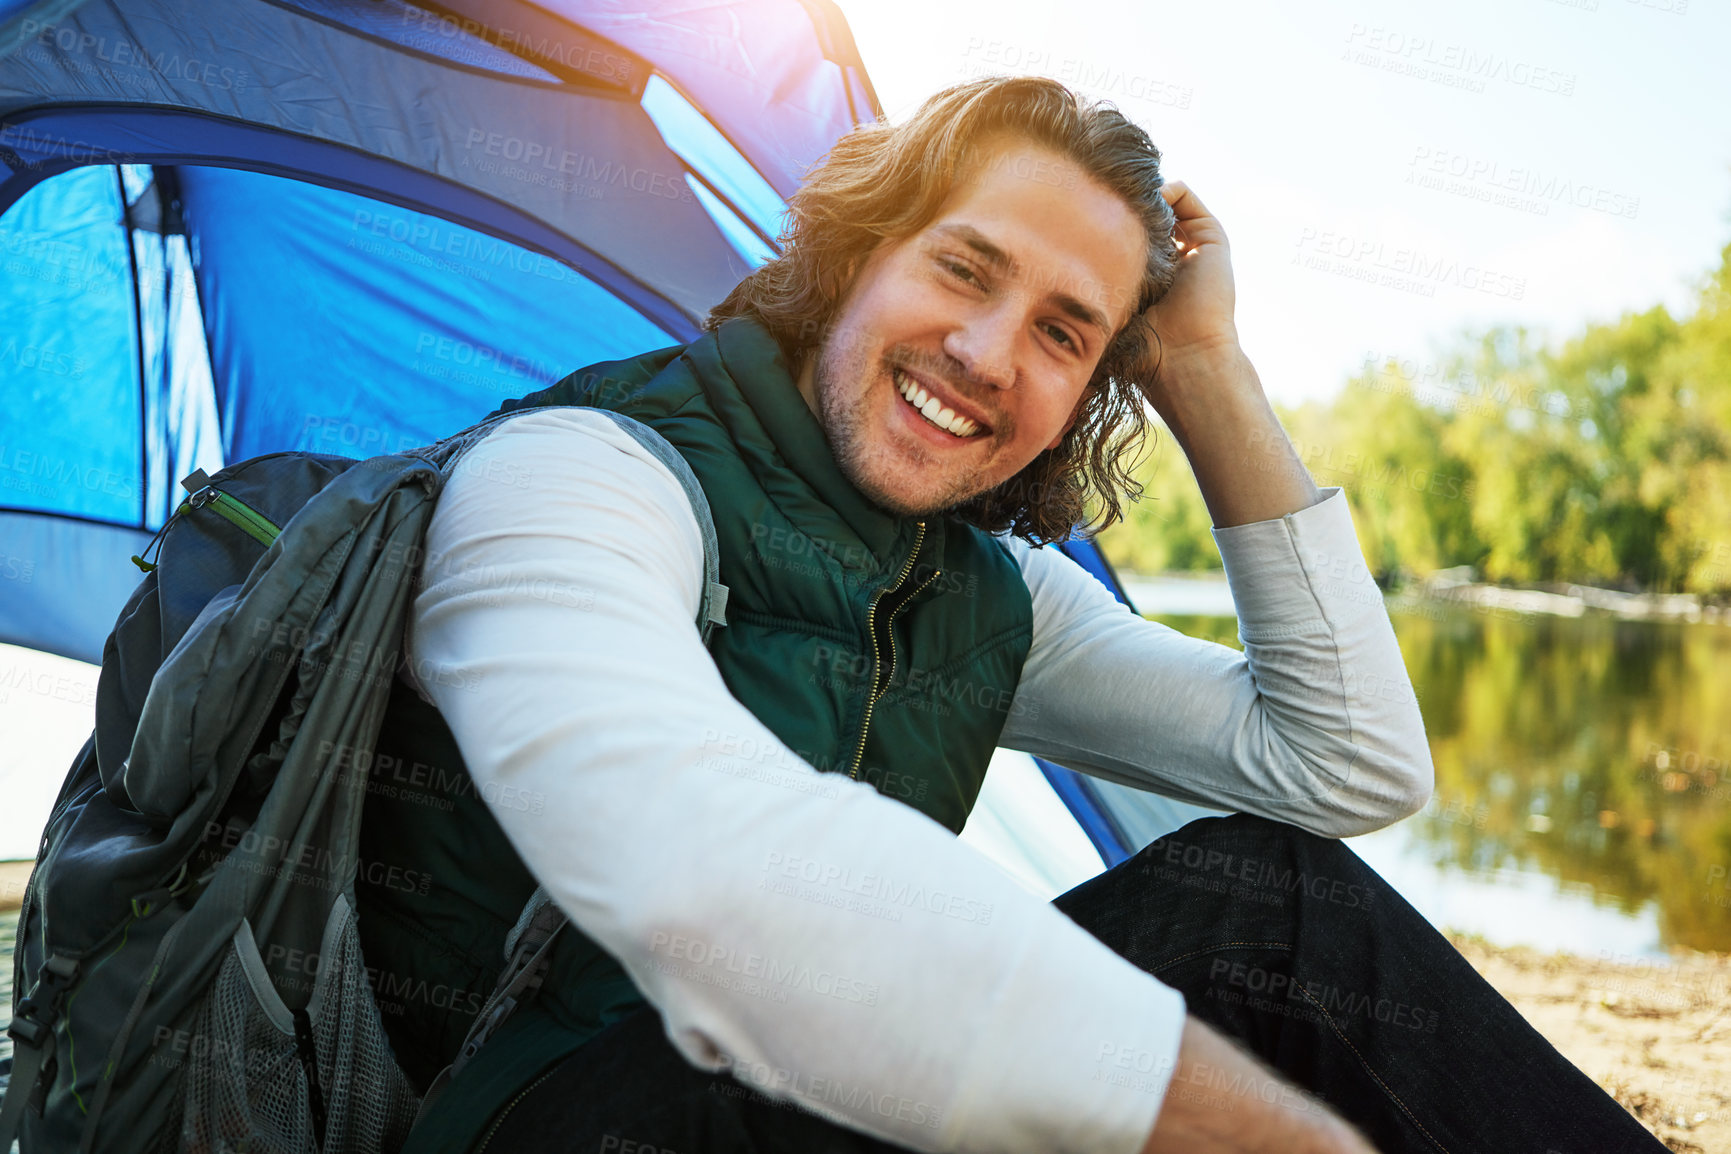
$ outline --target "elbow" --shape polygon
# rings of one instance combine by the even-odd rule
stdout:
[[[1373,766],[1358,761],[1343,785],[1335,790],[1326,828],[1314,831],[1329,837],[1340,838],[1354,837],[1375,832],[1416,814],[1430,803],[1434,786],[1434,772],[1428,756],[1417,760]]]
[[[1406,777],[1391,798],[1385,824],[1391,824],[1417,814],[1430,803],[1434,790],[1434,773],[1427,758],[1422,766]]]
[[[1434,768],[1427,749],[1419,756],[1379,767],[1380,772],[1366,782],[1365,820],[1371,823],[1361,832],[1373,832],[1417,814],[1429,804],[1434,792]]]

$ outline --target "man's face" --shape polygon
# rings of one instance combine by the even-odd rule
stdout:
[[[880,245],[860,267],[821,349],[800,368],[799,390],[819,417],[843,472],[863,494],[885,509],[910,516],[945,510],[1004,482],[1061,439],[1073,421],[1099,358],[1128,319],[1140,286],[1148,240],[1128,205],[1066,158],[1018,138],[1002,137],[979,151],[986,163],[956,187],[931,224],[907,238]]]

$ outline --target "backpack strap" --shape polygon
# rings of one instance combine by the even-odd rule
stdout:
[[[649,426],[626,415],[609,410],[598,409],[634,438],[672,472],[681,485],[692,508],[701,535],[704,559],[704,585],[697,620],[704,644],[708,646],[714,628],[726,625],[726,607],[729,591],[719,580],[719,546],[711,508],[697,477],[681,453],[659,433]]]
[[[415,1120],[418,1125],[441,1094],[515,1009],[536,997],[549,969],[554,941],[569,920],[543,887],[538,887],[527,901],[505,943],[506,966],[452,1062],[437,1075],[425,1093]],[[610,418],[672,472],[685,492],[698,526],[703,547],[704,583],[696,622],[706,648],[710,643],[715,629],[726,625],[727,587],[719,581],[719,545],[710,505],[698,479],[683,455],[655,429],[629,416],[605,409],[592,409]],[[502,420],[534,409],[519,409],[476,426],[475,435],[460,446],[459,453],[472,446]]]
[[[528,413],[553,409],[575,409],[602,414],[635,439],[675,476],[686,496],[700,531],[704,558],[704,581],[697,622],[706,647],[716,627],[725,626],[728,588],[719,581],[719,547],[710,504],[693,470],[680,452],[652,427],[627,415],[599,407],[579,405],[539,405],[499,413],[425,448],[408,451],[408,455],[419,456],[448,475],[462,455],[494,431],[500,423]]]
[[[725,626],[729,588],[720,582],[718,539],[709,502],[693,470],[676,448],[652,427],[627,415],[591,406],[571,405],[542,405],[502,412],[424,448],[409,450],[404,453],[424,460],[448,477],[463,455],[507,420],[532,412],[550,409],[572,408],[603,414],[636,440],[673,474],[686,496],[699,530],[703,554],[703,581],[696,623],[706,649],[712,642],[715,629]],[[405,660],[399,674],[427,704],[433,701]]]
[[[56,1043],[53,1026],[66,1004],[68,991],[78,978],[80,965],[77,960],[55,953],[44,963],[36,987],[29,996],[18,999],[15,1016],[7,1029],[14,1051],[4,1084],[0,1084],[0,1150],[10,1151],[25,1108],[34,1101],[37,1112],[41,1112],[42,1077],[54,1065]]]

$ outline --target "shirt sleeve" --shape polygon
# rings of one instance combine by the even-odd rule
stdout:
[[[669,1038],[688,1060],[855,1129],[923,1151],[1134,1153],[1151,1130],[1174,1066],[1186,1011],[1182,995],[1131,965],[918,811],[839,774],[818,774],[730,695],[696,632],[702,552],[695,518],[673,474],[602,415],[562,409],[512,418],[467,453],[447,484],[430,524],[426,581],[414,604],[409,655],[513,847],[574,923],[616,957],[664,1019]]]
[[[1325,836],[1344,837],[1380,828],[1421,809],[1432,793],[1433,767],[1421,713],[1380,592],[1365,565],[1342,489],[1331,485],[1314,505],[1279,518],[1213,530],[1236,609],[1243,650],[1191,637],[1128,611],[1104,586],[1057,550],[1004,539],[1020,564],[1034,602],[1034,637],[1001,742],[1097,777],[1198,804],[1287,822]]]

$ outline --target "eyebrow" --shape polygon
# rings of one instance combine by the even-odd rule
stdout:
[[[1019,269],[1017,262],[1003,249],[993,242],[975,227],[964,223],[938,225],[933,232],[957,239],[972,249],[996,271],[1003,275],[1014,275]],[[1055,291],[1053,298],[1060,309],[1075,320],[1091,325],[1109,338],[1112,331],[1105,317],[1096,310],[1069,294]]]

